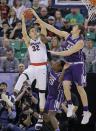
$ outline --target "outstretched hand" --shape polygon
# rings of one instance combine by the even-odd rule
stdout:
[[[39,17],[33,8],[29,8],[28,10],[30,10],[37,19],[41,19]]]
[[[38,19],[36,19],[34,23],[39,24],[42,22]]]
[[[57,52],[56,52],[49,50],[47,51],[53,55],[58,55]]]

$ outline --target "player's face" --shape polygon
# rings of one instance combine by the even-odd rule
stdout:
[[[73,28],[71,32],[72,34],[80,32],[80,29],[79,31],[78,25],[74,25],[76,26],[73,26]]]
[[[32,39],[35,39],[37,35],[36,29],[35,28],[31,28],[33,29],[30,29],[30,34],[29,34]]]

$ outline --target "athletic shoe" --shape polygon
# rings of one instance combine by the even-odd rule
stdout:
[[[81,124],[87,124],[88,123],[91,116],[91,113],[88,111],[84,111],[83,114],[83,118],[81,122]]]
[[[72,104],[68,105],[67,113],[67,117],[72,117],[74,108],[74,106],[75,105]]]
[[[43,126],[43,117],[40,115],[38,120],[35,126],[35,130],[40,130]]]
[[[12,108],[13,107],[13,103],[9,100],[7,95],[3,93],[1,96],[2,100],[6,102],[8,105],[8,106]]]

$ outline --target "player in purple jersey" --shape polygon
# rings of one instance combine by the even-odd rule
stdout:
[[[84,67],[84,62],[82,50],[84,46],[84,42],[82,38],[81,39],[81,35],[84,31],[84,27],[83,29],[82,26],[78,25],[74,25],[72,29],[71,34],[67,33],[69,32],[61,31],[50,25],[41,20],[34,10],[32,8],[32,12],[37,19],[38,21],[38,23],[40,23],[46,27],[49,30],[57,35],[58,35],[65,38],[65,51],[58,52],[50,51],[53,55],[62,56],[64,56],[67,62],[72,65],[66,70],[66,71],[64,75],[64,79],[63,83],[64,87],[64,93],[68,103],[67,117],[71,117],[73,113],[74,107],[73,103],[72,102],[71,97],[70,86],[72,81],[76,83],[77,88],[79,95],[80,95],[83,106],[83,118],[81,122],[81,124],[86,124],[88,123],[91,116],[91,114],[88,109],[88,102],[87,95],[83,87],[86,80],[85,75]]]
[[[63,67],[63,65],[65,70],[66,69],[70,66],[67,64],[64,65],[64,64],[65,63],[61,61],[57,61],[52,63],[52,67],[50,72],[49,74],[48,87],[48,91],[47,100],[45,106],[45,112],[49,113],[48,114],[48,117],[54,129],[54,131],[60,131],[59,127],[58,122],[55,116],[57,111],[59,110],[60,106],[64,101],[64,96],[63,87],[62,83],[59,82],[59,78],[62,72],[61,72]]]

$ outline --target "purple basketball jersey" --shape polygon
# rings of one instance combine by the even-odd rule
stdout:
[[[58,80],[61,74],[61,72],[57,73],[55,73],[52,69],[49,75],[48,89],[48,97],[46,98],[50,98],[48,99],[52,98],[56,99],[58,94],[58,90],[60,90],[62,88],[63,89],[62,85],[60,84],[59,80]]]
[[[80,62],[84,61],[84,53],[82,52],[82,48],[81,50],[69,56],[65,57],[64,57],[67,62]],[[72,35],[69,35],[67,39],[65,41],[62,46],[63,46],[63,50],[68,50],[69,49],[76,44],[77,44],[78,41],[83,39],[80,37],[79,37],[75,39],[72,38]]]
[[[51,69],[49,76],[48,87],[48,94],[45,106],[45,111],[48,112],[50,110],[55,111],[59,110],[59,108],[60,104],[64,101],[64,97],[63,86],[59,81],[59,78],[61,74],[61,72],[57,73],[56,73]]]

